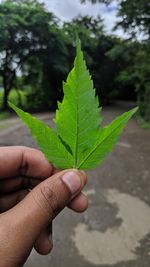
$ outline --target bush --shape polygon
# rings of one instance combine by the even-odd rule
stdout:
[[[26,106],[26,93],[20,90],[16,91],[18,90],[13,89],[10,93],[8,99],[10,101],[16,105],[19,106],[24,106],[22,107]],[[3,101],[3,90],[1,90],[0,93],[0,108],[2,107]]]

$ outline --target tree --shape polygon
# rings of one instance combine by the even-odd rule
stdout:
[[[102,3],[109,4],[114,0],[80,0],[81,2],[82,3],[86,3],[84,2],[88,1],[94,4],[97,3]]]
[[[148,0],[135,0],[129,1],[131,0],[127,0],[123,1],[120,1],[120,3],[118,11],[118,15],[121,19],[117,26],[121,26],[124,30],[131,33],[132,35],[137,37],[140,34],[138,33],[142,33],[144,38],[150,38],[150,1]]]
[[[90,53],[90,52],[96,45],[96,43],[100,35],[104,34],[104,26],[103,21],[100,16],[96,18],[96,19],[89,16],[78,16],[78,17],[74,19],[70,22],[65,22],[63,26],[63,30],[66,36],[68,41],[68,45],[74,46],[74,41],[76,38],[76,34],[78,35],[82,43],[82,47],[86,54],[87,54],[87,58]],[[71,47],[68,48],[71,49]]]
[[[137,94],[137,101],[140,108],[140,114],[146,121],[150,121],[150,78],[149,80],[150,74],[150,50],[146,43],[141,43],[137,41],[133,41],[129,40],[128,42],[124,40],[114,46],[107,54],[112,60],[120,65],[117,75],[116,80],[125,90],[131,89],[129,93],[131,94],[131,90]]]
[[[39,54],[38,57],[30,57],[26,63],[23,68],[23,80],[24,85],[31,88],[33,90],[29,90],[27,97],[27,108],[31,110],[45,110],[49,109],[53,110],[56,109],[57,101],[62,99],[63,94],[62,93],[62,82],[66,77],[69,70],[69,67],[67,62],[67,58],[69,58],[69,52],[66,46],[67,39],[63,32],[61,28],[56,26],[52,25],[49,28],[47,47],[44,52]]]
[[[88,33],[90,36],[91,37],[95,37],[95,38],[100,35],[104,32],[104,27],[103,20],[99,15],[97,18],[93,18],[93,17],[86,15],[88,16],[83,16],[79,15],[79,16],[75,18],[71,21],[71,24],[74,29],[78,34],[83,31]],[[70,23],[64,23],[64,27],[66,28]]]
[[[91,73],[92,71],[93,57],[93,52],[95,49],[97,45],[100,36],[104,35],[104,26],[103,21],[100,16],[96,19],[95,19],[89,16],[80,16],[70,21],[72,22],[65,22],[63,26],[63,30],[67,39],[67,50],[69,51],[67,60],[67,64],[71,67],[75,54],[75,48],[74,50],[75,43],[74,41],[76,37],[77,33],[82,43],[82,48],[84,52],[89,68],[91,68]]]
[[[127,32],[131,35],[131,40],[136,40],[140,33],[143,40],[138,43],[138,45],[134,42],[131,44],[128,43],[128,39],[126,46],[131,49],[124,51],[125,45],[121,52],[120,57],[124,57],[126,54],[126,65],[123,70],[123,67],[118,74],[118,79],[124,83],[132,84],[136,88],[139,107],[140,107],[140,113],[144,118],[145,120],[150,121],[150,59],[149,61],[150,55],[150,0],[118,0],[118,17],[120,17],[120,21],[117,23],[116,28],[121,27]],[[104,2],[100,0],[89,0],[94,3],[99,2]],[[106,1],[108,5],[112,1]],[[133,52],[130,54],[131,50]],[[85,2],[84,0],[81,2]],[[113,51],[115,51],[115,47]]]
[[[112,60],[112,58],[108,55],[110,50],[119,43],[120,39],[119,38],[107,35],[101,35],[98,40],[97,45],[93,52],[93,63],[92,68],[94,83],[97,90],[97,94],[99,95],[100,99],[103,103],[104,104],[108,104],[119,95],[119,88],[116,83],[116,78],[120,69],[120,65],[118,64],[117,60]]]
[[[70,41],[68,44],[68,50],[70,51],[68,61],[71,59],[68,65],[71,65],[74,57],[75,49],[73,49],[73,41],[75,38],[75,33],[77,33],[80,38],[82,44],[82,48],[84,52],[86,60],[94,81],[94,84],[97,90],[97,93],[103,101],[107,102],[110,95],[106,97],[106,92],[110,92],[112,88],[112,81],[111,84],[111,88],[106,87],[106,81],[108,82],[107,74],[107,70],[111,68],[111,64],[109,58],[105,54],[112,46],[110,38],[105,35],[103,21],[99,16],[97,19],[87,16],[82,17],[80,16],[71,21],[64,24],[64,29],[66,36],[68,36]]]
[[[117,26],[121,26],[126,31],[131,33],[134,37],[138,35],[138,34],[142,32],[143,33],[149,38],[150,38],[150,1],[148,0],[131,0],[117,0],[118,4],[118,9],[117,7],[118,14],[116,15],[122,19],[117,23]],[[94,4],[97,3],[104,3],[108,5],[112,3],[115,0],[80,0],[81,2],[82,3],[86,3],[84,2],[89,1]]]
[[[103,24],[101,18],[95,19],[87,16],[83,17],[79,17],[68,23],[64,23],[61,27],[59,23],[58,25],[49,27],[49,41],[47,44],[47,48],[43,54],[39,55],[38,59],[34,60],[30,59],[29,67],[30,69],[28,72],[31,78],[29,83],[33,85],[33,81],[38,80],[37,89],[32,89],[32,93],[28,96],[28,100],[34,97],[34,104],[36,99],[38,103],[38,109],[42,110],[47,108],[56,109],[58,100],[62,100],[63,95],[62,88],[62,80],[65,80],[69,71],[72,66],[75,54],[75,49],[74,45],[76,37],[76,33],[78,33],[81,39],[83,48],[90,64],[92,60],[91,55],[92,50],[93,52],[93,44],[96,43],[96,38],[103,30]],[[39,63],[39,69],[33,67],[35,63],[37,67],[37,60]],[[39,89],[42,88],[42,91]]]
[[[7,110],[7,102],[8,96],[12,88],[15,84],[16,78],[18,73],[21,72],[23,66],[30,56],[37,55],[46,49],[47,38],[49,30],[49,24],[56,24],[55,19],[52,14],[45,10],[43,5],[38,3],[38,1],[34,0],[5,0],[0,5],[0,68],[0,75],[3,80],[4,96],[3,105],[3,109]]]
[[[71,64],[74,57],[74,51],[72,48],[72,41],[74,38],[75,32],[77,32],[82,42],[82,45],[88,66],[92,75],[97,92],[100,99],[104,104],[109,103],[112,99],[116,97],[117,93],[115,79],[117,75],[118,67],[114,61],[106,54],[113,46],[117,44],[118,40],[116,37],[112,37],[105,34],[104,28],[103,21],[100,17],[96,19],[87,16],[83,17],[79,17],[68,23],[65,23],[64,28],[65,33],[70,39],[68,50],[70,51],[69,56],[71,59]]]

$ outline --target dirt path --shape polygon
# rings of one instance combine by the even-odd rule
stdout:
[[[90,203],[88,211],[81,215],[75,214],[67,209],[55,220],[54,227],[54,249],[51,255],[44,257],[39,256],[33,251],[31,256],[25,266],[28,267],[69,267],[92,267],[96,266],[105,267],[111,266],[116,267],[150,267],[150,131],[142,129],[137,125],[136,121],[132,119],[125,130],[118,144],[113,152],[101,166],[95,170],[88,172],[89,182],[85,190],[89,197]],[[0,145],[25,145],[34,147],[36,145],[25,127],[19,126],[19,128],[10,132],[0,135]],[[106,124],[116,116],[129,107],[120,105],[114,108],[110,107],[104,110],[104,115]],[[43,119],[48,122],[47,118]]]

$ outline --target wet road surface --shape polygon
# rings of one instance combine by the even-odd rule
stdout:
[[[135,119],[132,119],[129,123],[112,153],[102,165],[96,169],[88,172],[89,181],[85,189],[86,194],[89,196],[89,209],[83,214],[76,214],[66,208],[54,221],[54,249],[50,256],[39,256],[34,250],[25,266],[29,267],[96,267],[94,266],[106,267],[110,266],[115,267],[150,267],[150,131],[146,130],[140,128]],[[27,129],[23,126],[18,125],[20,127],[12,129],[11,133],[6,131],[0,134],[0,145],[23,145],[36,147]],[[105,124],[109,122],[117,115],[128,109],[128,106],[120,105],[113,107],[105,108],[103,113],[105,120]],[[52,122],[48,120],[46,115],[44,120],[52,126]]]

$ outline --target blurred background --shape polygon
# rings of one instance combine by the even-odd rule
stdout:
[[[25,110],[33,113],[51,126],[54,112],[57,107],[57,100],[61,101],[63,97],[62,84],[72,66],[75,55],[75,46],[76,32],[79,35],[87,64],[93,79],[97,94],[103,107],[104,123],[108,123],[116,116],[134,106],[139,105],[139,111],[135,118],[130,121],[117,146],[113,152],[102,166],[93,171],[89,172],[89,183],[85,191],[89,195],[90,203],[89,210],[83,215],[76,215],[67,210],[56,219],[54,230],[55,249],[50,256],[42,258],[34,252],[25,267],[52,266],[58,267],[73,266],[85,267],[102,266],[129,267],[150,267],[150,261],[150,165],[150,0],[55,0],[0,0],[0,145],[24,145],[37,147],[29,133],[19,120],[9,109],[7,100],[11,101]]]
[[[129,101],[137,101],[140,108],[139,114],[146,121],[150,121],[150,31],[150,15],[149,0],[121,1],[114,1],[108,0],[96,1],[64,0],[66,1],[52,0],[51,1],[45,0],[41,5],[38,1],[16,0],[12,1],[1,1],[0,8],[0,106],[3,111],[8,109],[7,99],[11,99],[25,109],[34,111],[55,110],[57,101],[62,99],[62,80],[65,80],[69,71],[72,66],[75,54],[75,50],[74,43],[77,32],[82,42],[82,47],[84,51],[88,66],[92,75],[94,82],[101,104],[111,104],[114,100],[119,99]]]

